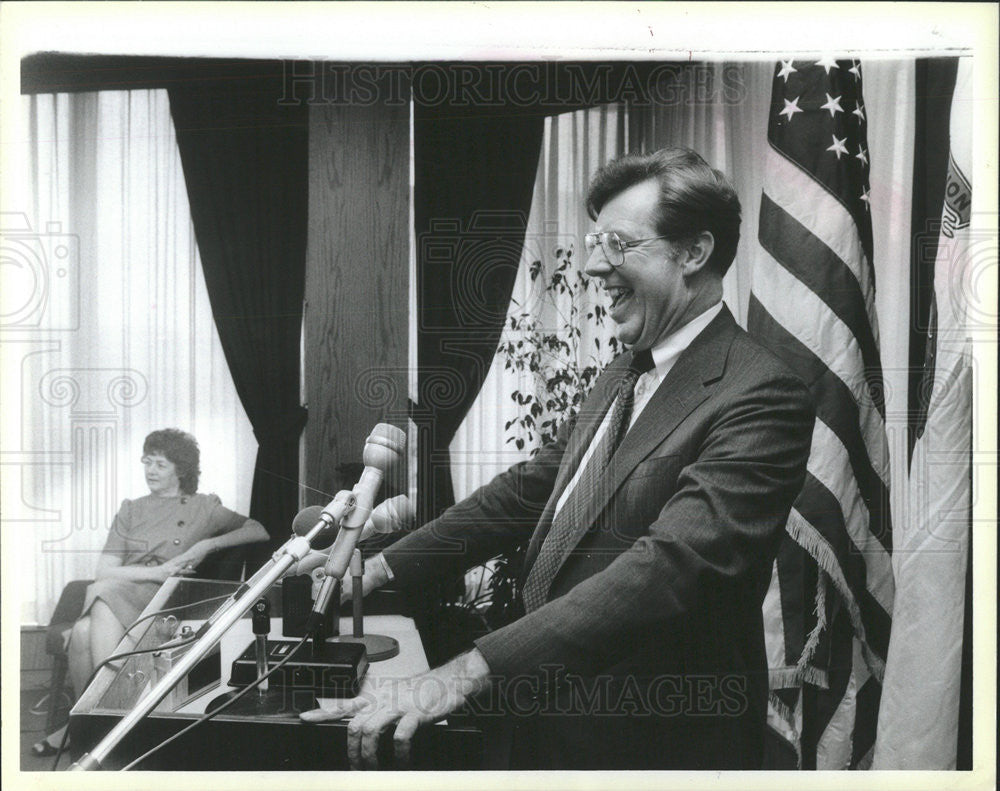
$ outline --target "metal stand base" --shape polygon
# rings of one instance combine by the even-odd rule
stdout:
[[[393,638],[383,635],[369,634],[358,637],[345,635],[329,638],[330,642],[345,642],[362,643],[366,646],[367,657],[369,662],[381,661],[394,657],[399,654],[399,642]]]

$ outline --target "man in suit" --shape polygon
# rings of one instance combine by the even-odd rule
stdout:
[[[807,386],[737,326],[722,300],[722,278],[735,256],[740,220],[739,200],[724,176],[687,149],[665,149],[646,156],[625,156],[601,169],[592,182],[587,206],[596,228],[587,237],[587,274],[603,280],[618,338],[629,348],[601,375],[576,418],[563,427],[556,441],[384,551],[366,572],[365,592],[391,579],[404,587],[463,570],[527,539],[522,618],[477,640],[474,649],[421,676],[376,692],[374,700],[343,701],[334,710],[307,712],[302,718],[314,721],[354,715],[348,727],[348,756],[355,767],[375,767],[379,733],[393,726],[396,757],[408,761],[411,738],[419,725],[441,719],[464,704],[501,701],[512,736],[511,768],[760,768],[768,687],[761,609],[778,543],[792,503],[804,479],[814,417]]]

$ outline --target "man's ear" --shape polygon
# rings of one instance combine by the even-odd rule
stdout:
[[[683,276],[688,277],[693,276],[704,269],[714,249],[714,236],[707,230],[702,232],[683,244],[684,257],[682,266]]]

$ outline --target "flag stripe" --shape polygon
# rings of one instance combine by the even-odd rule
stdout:
[[[874,337],[878,339],[878,327],[875,310],[871,268],[857,235],[845,229],[850,219],[845,207],[797,166],[769,147],[765,166],[771,177],[765,196],[809,229],[816,238],[850,269],[862,293],[865,309]]]
[[[841,380],[825,366],[823,362],[773,317],[760,303],[752,292],[749,299],[748,320],[758,336],[770,338],[770,348],[801,376],[810,387],[816,401],[817,417],[829,426],[847,450],[853,472],[863,499],[870,513],[870,532],[891,552],[891,540],[888,489],[871,465],[860,429],[858,409],[852,394]]]
[[[885,416],[881,363],[876,336],[867,317],[868,308],[857,279],[844,262],[793,216],[769,199],[766,193],[762,195],[760,209],[761,243],[773,258],[820,298],[850,331],[858,345],[864,365],[864,375],[869,387],[869,395],[883,421]]]
[[[789,539],[780,543],[776,561],[780,581],[781,619],[786,666],[796,666],[803,652],[805,636],[811,628],[814,614],[803,609],[801,604],[805,599],[806,583],[805,576],[806,572],[805,561],[807,557],[802,547]]]
[[[835,585],[845,598],[851,597],[847,603],[849,610],[854,609],[857,614],[852,616],[852,620],[860,620],[863,635],[874,652],[884,661],[889,643],[891,600],[889,610],[868,591],[866,584],[869,573],[863,556],[844,545],[846,531],[835,496],[812,476],[808,475],[795,511],[829,543],[840,562],[843,584],[834,578]],[[842,591],[845,584],[848,591]]]
[[[779,619],[781,612],[781,593],[779,582],[778,562],[777,557],[772,565],[771,579],[762,607],[765,621]],[[787,657],[783,633],[779,631],[765,633],[765,645],[768,667],[772,669],[792,664],[787,661]]]
[[[822,420],[817,420],[814,429],[813,451],[809,457],[808,471],[838,501],[842,520],[853,543],[853,551],[861,554],[875,581],[875,586],[871,588],[873,594],[887,612],[892,610],[892,578],[891,557],[882,545],[869,533],[870,515],[861,498],[856,481],[848,472],[849,462],[846,449],[836,436]]]
[[[862,684],[857,696],[857,710],[856,725],[854,735],[854,747],[851,764],[852,768],[870,768],[870,766],[862,766],[863,762],[870,762],[876,738],[876,729],[882,686],[875,678],[870,678]]]
[[[857,342],[850,330],[830,311],[816,294],[767,254],[761,254],[763,277],[754,277],[754,294],[763,308],[818,359],[823,366],[835,374],[850,392],[850,400],[855,403],[862,438],[872,467],[884,483],[888,482],[888,450],[884,432],[884,422],[871,397],[872,388],[867,383]],[[795,310],[788,310],[788,305],[795,305]]]
[[[870,726],[861,722],[864,710],[859,704],[860,692],[871,677],[861,656],[860,643],[850,637],[849,627],[840,620],[833,631],[839,633],[837,657],[832,663],[831,676],[831,688],[819,694],[817,702],[818,721],[822,729],[817,748],[817,769],[842,770],[855,766],[854,757],[859,751],[863,756],[872,745],[859,745],[856,740],[859,731],[866,730]],[[876,722],[876,718],[872,718],[871,725]]]
[[[831,659],[830,687],[817,693],[816,714],[816,723],[819,734],[816,746],[816,769],[821,770],[841,770],[849,768],[852,751],[851,738],[855,725],[857,688],[851,663],[853,648],[852,636],[842,627],[842,620],[837,618],[840,629],[832,630],[833,655]]]

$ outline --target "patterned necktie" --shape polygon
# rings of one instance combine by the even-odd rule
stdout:
[[[560,566],[564,553],[580,532],[587,527],[582,522],[587,505],[597,497],[602,497],[601,487],[609,485],[613,477],[606,474],[607,467],[628,428],[634,400],[634,387],[641,374],[654,368],[652,357],[648,349],[635,353],[629,367],[620,380],[610,424],[587,463],[575,487],[554,519],[524,583],[523,598],[526,612],[531,612],[545,603],[551,583]]]

